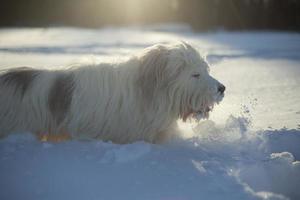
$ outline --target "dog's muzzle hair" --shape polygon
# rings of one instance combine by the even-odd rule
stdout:
[[[196,117],[206,118],[215,104],[220,102],[224,96],[225,86],[209,75],[209,68],[207,63],[192,46],[184,42],[173,44],[160,44],[152,46],[133,56],[125,62],[113,63],[104,63],[78,66],[63,70],[45,70],[24,67],[0,71],[0,137],[11,133],[29,131],[38,135],[43,134],[50,135],[69,134],[71,138],[82,139],[100,139],[106,141],[112,141],[116,143],[128,143],[140,140],[151,142],[161,142],[177,133],[177,120],[181,118],[185,121],[189,118]]]

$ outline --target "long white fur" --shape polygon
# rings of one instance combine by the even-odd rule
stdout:
[[[184,117],[186,112],[202,110],[211,107],[222,98],[222,94],[218,93],[219,82],[209,75],[208,65],[195,49],[187,43],[181,42],[174,44],[159,44],[148,48],[124,62],[114,63],[105,63],[75,67],[64,70],[74,75],[75,85],[70,109],[63,121],[57,124],[51,115],[47,104],[49,91],[57,75],[63,71],[58,70],[44,71],[38,76],[31,87],[26,92],[22,100],[12,92],[12,87],[1,87],[0,108],[0,135],[6,135],[12,132],[29,131],[36,133],[45,132],[58,135],[60,131],[67,131],[73,138],[86,139],[98,138],[105,141],[109,140],[118,143],[127,143],[142,140],[150,142],[161,142],[176,132],[177,120]],[[191,76],[196,73],[200,73],[199,79]]]

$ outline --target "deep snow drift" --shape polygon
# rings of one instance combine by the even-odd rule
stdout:
[[[43,143],[38,141],[29,133],[20,133],[0,140],[0,199],[152,199],[170,199],[174,200],[195,199],[300,199],[300,150],[300,35],[295,33],[241,32],[194,33],[186,26],[157,26],[141,28],[109,28],[96,30],[67,28],[29,29],[0,29],[0,68],[23,66],[50,67],[82,62],[98,62],[104,59],[120,59],[149,45],[159,42],[169,42],[177,40],[185,40],[193,44],[206,54],[211,65],[211,74],[227,86],[225,98],[221,104],[215,107],[210,119],[199,124],[179,124],[183,130],[183,138],[176,138],[163,145],[154,145],[141,142],[125,145],[119,145],[97,141],[71,141],[59,143]]]

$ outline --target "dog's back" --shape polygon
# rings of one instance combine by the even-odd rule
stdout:
[[[71,76],[61,71],[55,71],[35,69],[26,67],[21,67],[7,70],[3,70],[0,74],[0,136],[4,136],[12,132],[24,131],[41,132],[52,129],[62,122],[65,114],[65,111],[70,104],[70,98],[68,98],[68,94],[72,89],[72,85],[68,84],[71,80]]]

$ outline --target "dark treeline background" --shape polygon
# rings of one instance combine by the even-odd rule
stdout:
[[[3,0],[0,4],[0,26],[50,26],[61,25],[91,27],[99,27],[109,25],[133,25],[172,22],[180,22],[187,23],[197,30],[208,30],[224,28],[229,30],[252,29],[264,29],[291,30],[300,31],[300,0]]]

